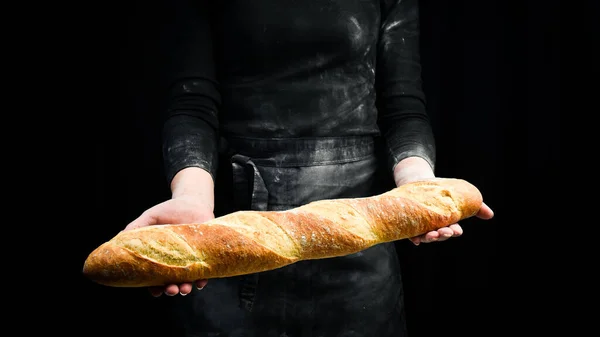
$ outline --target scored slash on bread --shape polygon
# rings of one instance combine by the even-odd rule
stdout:
[[[385,193],[370,197],[320,200],[285,211],[239,211],[199,224],[170,224],[145,227],[121,232],[91,252],[84,264],[83,272],[90,280],[103,285],[117,287],[141,287],[183,283],[202,279],[219,278],[253,273],[275,269],[303,260],[328,258],[352,254],[381,243],[395,241],[420,235],[453,224],[477,214],[483,201],[480,191],[470,183],[461,179],[436,178],[402,185]]]

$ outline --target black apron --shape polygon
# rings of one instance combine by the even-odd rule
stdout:
[[[393,242],[378,245],[364,251],[344,257],[299,262],[276,270],[249,275],[220,279],[211,279],[204,290],[195,290],[188,296],[168,299],[175,300],[174,316],[176,329],[186,337],[406,337],[402,284],[398,259]],[[275,140],[243,138],[228,138],[224,153],[226,162],[221,164],[216,185],[216,216],[241,209],[264,210],[284,210],[322,199],[367,196],[383,192],[385,188],[381,182],[380,159],[376,154],[375,141],[372,137]]]

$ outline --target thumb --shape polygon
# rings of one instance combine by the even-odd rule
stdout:
[[[166,203],[161,203],[150,208],[145,211],[137,218],[131,222],[126,226],[124,230],[129,230],[148,226],[155,225],[160,223],[159,221],[163,220],[161,214],[165,213],[165,209]]]
[[[143,227],[150,226],[156,224],[156,218],[150,215],[146,212],[131,222],[125,227],[124,231],[130,230]]]
[[[173,203],[173,198],[155,205],[145,211],[137,218],[131,222],[126,226],[124,230],[129,230],[144,227],[155,225],[162,224],[172,223],[177,221],[177,217],[180,216],[181,211],[177,211],[177,203]]]
[[[489,206],[484,203],[483,203],[480,209],[476,215],[478,218],[486,220],[491,219],[494,217],[494,212]]]

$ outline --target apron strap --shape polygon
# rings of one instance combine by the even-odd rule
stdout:
[[[234,201],[238,209],[244,210],[267,211],[268,205],[268,192],[263,179],[257,167],[250,158],[239,154],[236,154],[231,157],[231,161],[233,173]]]
[[[268,207],[268,191],[257,167],[250,158],[239,154],[234,154],[231,159],[233,174],[234,201],[237,209],[244,210],[266,211]],[[240,306],[251,313],[252,311],[258,284],[259,273],[254,274],[244,275],[241,278],[241,284],[239,290]]]

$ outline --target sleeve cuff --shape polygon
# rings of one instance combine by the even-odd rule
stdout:
[[[399,162],[409,157],[419,157],[423,159],[428,162],[433,171],[435,172],[435,162],[434,149],[428,148],[424,145],[420,144],[412,144],[395,147],[393,147],[388,144],[388,167],[390,167],[392,173],[394,169]]]

